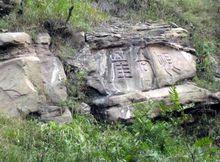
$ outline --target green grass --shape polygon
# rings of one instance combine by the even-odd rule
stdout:
[[[27,30],[29,31],[33,29],[39,28],[42,26],[42,22],[49,19],[56,20],[61,20],[65,21],[67,17],[68,13],[68,9],[74,4],[74,8],[73,13],[70,19],[70,24],[75,27],[78,27],[89,30],[93,26],[106,18],[106,15],[100,12],[91,6],[91,4],[90,0],[25,0],[24,4],[24,12],[23,16],[19,16],[16,12],[18,10],[14,9],[16,10],[8,16],[0,20],[0,29],[3,28],[8,28],[11,30],[19,31],[20,30]]]
[[[9,162],[14,161],[29,162],[40,161],[121,161],[194,161],[217,161],[220,155],[219,149],[215,146],[211,137],[205,137],[198,139],[187,138],[183,133],[176,133],[180,128],[175,128],[172,124],[165,122],[158,122],[154,124],[143,115],[146,107],[145,108],[136,113],[137,117],[132,125],[127,126],[120,124],[112,125],[99,123],[91,117],[90,118],[78,115],[75,115],[73,122],[67,125],[57,125],[54,123],[50,123],[46,124],[35,121],[23,121],[0,118],[0,161]]]

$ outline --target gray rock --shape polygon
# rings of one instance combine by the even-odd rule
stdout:
[[[77,108],[77,111],[81,114],[85,115],[89,115],[91,112],[91,108],[88,104],[84,103],[81,103],[79,106],[79,108]]]
[[[56,106],[44,106],[44,108],[43,106],[39,112],[41,116],[40,117],[41,120],[44,121],[48,122],[49,121],[53,121],[59,124],[63,124],[70,123],[72,120],[72,115],[69,109],[65,108],[63,108]]]
[[[186,36],[187,31],[181,28],[176,27],[172,27],[172,25],[148,24],[139,24],[132,26],[125,23],[120,26],[120,22],[117,26],[106,27],[100,32],[101,29],[86,34],[86,40],[88,45],[77,54],[69,63],[78,68],[86,70],[89,75],[87,77],[87,85],[97,90],[104,95],[113,95],[124,94],[136,91],[146,91],[162,87],[168,85],[172,85],[179,81],[190,78],[196,75],[196,66],[195,57],[189,52],[194,52],[194,50],[172,42],[172,40],[179,39],[184,35]]]
[[[44,80],[43,81],[47,98],[48,101],[54,103],[58,103],[67,99],[67,93],[65,85],[66,77],[63,67],[62,63],[61,62],[58,58],[54,56],[54,54],[49,51],[48,45],[38,45],[36,48],[36,52],[38,57],[40,60],[40,65],[41,63],[40,69],[41,67],[41,72],[42,76],[40,77]]]
[[[122,107],[112,107],[106,110],[105,112],[107,116],[107,119],[110,121],[114,122],[120,120],[128,120],[134,117],[132,111],[135,109],[131,106],[126,106]]]
[[[118,119],[126,120],[132,118],[132,104],[135,103],[149,101],[163,101],[168,105],[170,104],[169,95],[170,86],[182,81],[189,84],[176,85],[180,98],[181,104],[202,103],[214,104],[220,100],[209,91],[198,87],[187,81],[196,75],[196,64],[195,49],[184,46],[188,32],[174,24],[141,23],[133,25],[128,22],[121,22],[116,19],[109,24],[104,23],[94,31],[85,34],[87,45],[81,50],[71,59],[66,62],[73,67],[87,71],[86,82],[87,86],[94,90],[95,94],[92,99],[92,105],[98,108],[94,112],[108,117],[109,120],[114,121]],[[157,113],[152,112],[154,117]]]
[[[105,98],[94,100],[94,104],[98,107],[104,109],[104,113],[100,112],[101,115],[107,115],[107,119],[111,121],[123,120],[127,120],[131,119],[134,115],[133,113],[134,109],[133,104],[137,103],[153,101],[162,101],[167,105],[171,105],[169,97],[170,95],[169,90],[170,92],[170,87],[166,87],[164,88],[163,88],[152,90],[145,92],[137,92],[129,93],[122,95],[109,96]],[[218,93],[213,94],[209,91],[205,89],[200,88],[192,84],[184,84],[186,85],[182,85],[176,86],[176,89],[179,95],[180,103],[184,105],[187,105],[192,103],[213,104],[219,103],[220,99],[220,94]],[[159,109],[156,109],[152,111],[149,111],[149,117],[153,118],[157,116],[160,112]]]
[[[163,101],[168,104],[169,104],[169,95],[170,87],[163,87],[165,88],[161,88],[144,92],[139,91],[118,95],[109,96],[99,99],[94,100],[93,103],[97,106],[104,107],[123,106],[128,105],[132,103],[134,103],[146,101]],[[206,89],[200,88],[192,84],[186,84],[182,85],[178,85],[177,84],[176,89],[179,95],[180,101],[182,104],[206,102],[209,103],[213,100],[211,99],[212,93]],[[213,102],[215,101],[214,99]]]

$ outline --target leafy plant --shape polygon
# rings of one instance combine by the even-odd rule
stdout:
[[[180,100],[179,95],[176,89],[176,86],[171,86],[169,92],[169,97],[171,104],[171,109],[176,110],[181,110],[182,108],[181,103],[180,105]]]

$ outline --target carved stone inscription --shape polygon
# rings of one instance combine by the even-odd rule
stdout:
[[[131,47],[127,49],[119,49],[121,48],[111,50],[109,51],[108,60],[109,60],[108,65],[108,71],[105,76],[107,77],[110,93],[111,91],[115,94],[120,93],[125,93],[138,90],[142,91],[146,91],[147,90],[152,89],[153,84],[152,79],[153,81],[153,73],[150,65],[148,60],[145,57],[143,53],[146,52],[146,51],[136,47]]]
[[[158,88],[167,85],[171,85],[176,83],[177,81],[194,76],[196,72],[195,63],[193,60],[193,56],[192,58],[190,53],[183,53],[183,52],[172,48],[160,45],[151,45],[153,46],[148,46],[148,57],[150,60],[153,69],[156,82]]]
[[[174,63],[172,59],[169,55],[168,53],[164,53],[160,54],[157,54],[158,58],[158,60],[160,64],[170,76],[173,76],[172,72],[173,73],[174,72],[179,75],[181,74],[181,69],[174,65]]]
[[[114,77],[113,81],[115,78],[119,79],[123,79],[132,78],[132,76],[131,71],[129,66],[128,61],[125,56],[121,51],[117,51],[117,52],[110,55],[111,63],[112,61],[113,71],[113,76],[114,74],[113,79]]]

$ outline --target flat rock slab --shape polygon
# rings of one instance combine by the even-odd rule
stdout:
[[[21,45],[30,44],[31,42],[31,37],[27,34],[23,32],[18,32],[14,33],[12,32],[8,32],[6,33],[0,33],[0,48],[2,45],[2,47],[6,46]]]
[[[95,100],[93,104],[95,104],[99,109],[100,116],[102,116],[111,121],[124,120],[128,120],[135,116],[133,114],[134,109],[133,104],[137,103],[153,101],[163,101],[165,104],[170,105],[170,101],[169,97],[170,95],[169,90],[170,92],[170,87],[167,87],[158,89],[154,90],[151,90],[147,92],[136,92],[125,94],[126,95],[111,96],[104,98]],[[214,104],[219,103],[219,93],[213,94],[209,91],[205,89],[203,89],[191,84],[184,84],[186,85],[182,85],[176,86],[176,89],[179,95],[180,103],[184,105],[190,104],[193,103]]]
[[[41,120],[46,122],[50,121],[57,122],[55,123],[61,124],[70,123],[72,120],[72,115],[69,109],[63,108],[56,106],[45,106],[43,107],[42,107],[40,111],[37,112],[41,114],[40,120],[41,118]]]
[[[103,95],[117,95],[124,94],[136,91],[146,91],[172,85],[180,81],[191,78],[196,75],[196,58],[193,54],[195,50],[181,44],[182,38],[187,36],[187,31],[172,24],[149,24],[151,23],[137,24],[133,25],[125,22],[117,22],[115,23],[102,25],[94,31],[85,34],[87,45],[75,55],[72,59],[68,60],[69,64],[80,69],[84,69],[89,75],[86,77],[88,86],[96,90]]]
[[[101,98],[94,100],[94,104],[97,106],[103,107],[121,106],[130,105],[128,104],[146,101],[163,101],[169,104],[169,95],[170,87],[165,87],[159,89],[151,90],[146,92],[142,92],[138,91],[129,93],[122,95],[117,95],[109,96]],[[206,102],[209,103],[213,101],[212,98],[212,93],[206,89],[200,88],[192,84],[183,84],[185,85],[180,85],[176,86],[176,89],[179,95],[180,101],[181,104],[198,103],[202,102]]]

